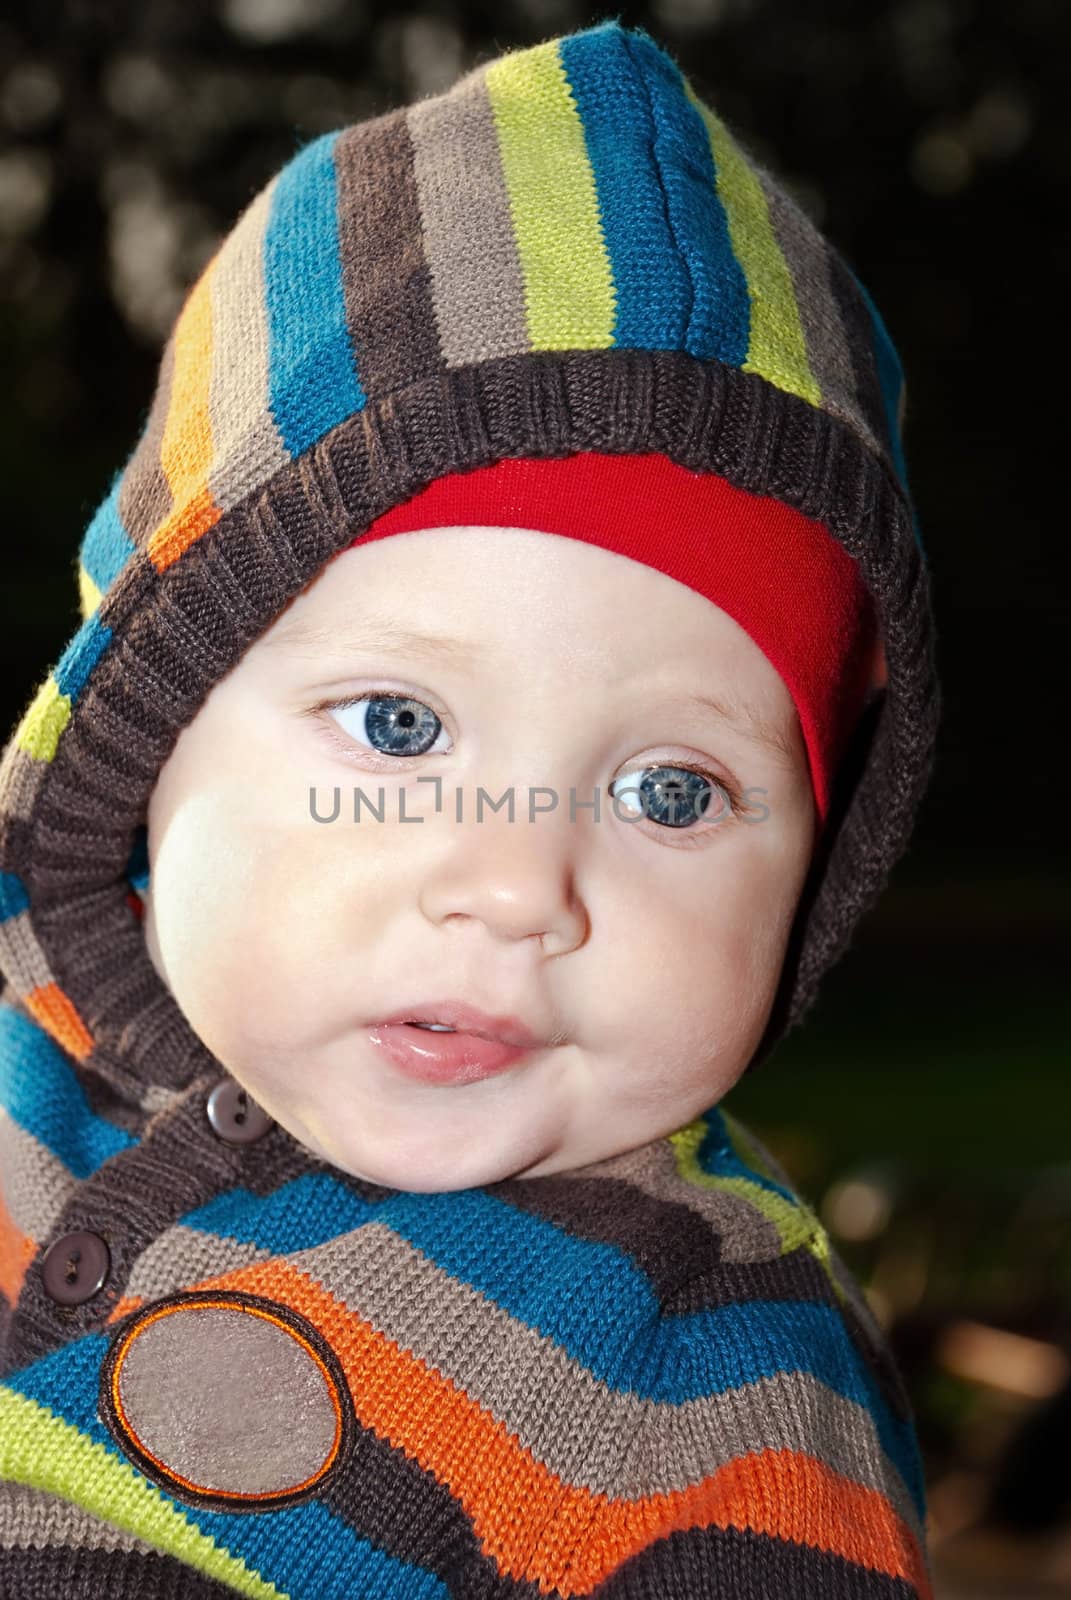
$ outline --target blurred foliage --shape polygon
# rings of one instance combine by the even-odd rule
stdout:
[[[1061,705],[1069,587],[1062,516],[1054,502],[1065,410],[1054,351],[1071,257],[1065,190],[1071,155],[1066,83],[1071,9],[1040,0],[669,0],[605,11],[561,0],[447,6],[427,0],[10,1],[0,17],[0,434],[6,501],[0,716],[8,730],[77,625],[75,558],[80,533],[128,454],[146,416],[162,342],[185,292],[243,206],[298,146],[321,132],[447,88],[462,71],[497,54],[612,16],[651,31],[762,162],[776,171],[873,292],[908,371],[907,453],[934,589],[945,712],[937,774],[909,853],[802,1028],[732,1092],[731,1105],[781,1154],[885,1317],[917,1408],[942,1550],[995,1500],[1002,1459],[1040,1507],[1029,1465],[1058,1487],[1069,1469],[1034,1443],[1013,1454],[1022,1419],[1056,1417],[1056,1358],[1071,1345],[1071,1089],[1067,1044],[1068,857],[1060,851]],[[1056,1593],[1071,1548],[1032,1543],[979,1556],[972,1593]]]

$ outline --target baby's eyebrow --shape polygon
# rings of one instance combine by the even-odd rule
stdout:
[[[342,626],[305,618],[280,623],[262,639],[263,644],[317,653],[328,651],[342,655],[352,652],[396,651],[421,660],[453,662],[458,665],[487,664],[489,655],[477,644],[441,634],[412,631],[392,617],[364,615],[357,623],[349,622]],[[757,708],[728,693],[675,692],[666,696],[666,703],[706,711],[753,743],[763,746],[790,769],[796,767],[797,755],[786,731],[770,723]]]
[[[688,693],[675,697],[685,704],[712,712],[717,718],[754,743],[762,745],[789,768],[796,767],[797,755],[789,736],[784,730],[768,722],[754,707],[725,695]]]
[[[393,650],[426,660],[447,660],[461,664],[486,661],[486,653],[478,646],[445,635],[412,632],[391,617],[364,616],[344,626],[306,619],[280,623],[262,639],[264,644],[275,647],[293,647],[300,651],[330,651],[340,655],[361,651]]]

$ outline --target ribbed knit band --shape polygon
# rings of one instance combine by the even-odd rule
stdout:
[[[871,601],[856,565],[822,525],[777,500],[740,491],[719,475],[692,473],[662,456],[584,452],[560,460],[507,459],[471,472],[446,474],[408,501],[377,518],[353,543],[366,544],[402,532],[455,525],[521,527],[568,536],[649,566],[698,592],[733,617],[766,655],[787,685],[800,719],[820,826],[826,825],[835,768],[867,698],[884,684],[885,664]]]

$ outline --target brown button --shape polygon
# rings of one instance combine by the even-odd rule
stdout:
[[[235,1080],[227,1077],[215,1087],[209,1097],[206,1106],[207,1117],[214,1132],[222,1141],[237,1145],[251,1143],[263,1137],[274,1125],[273,1119],[259,1106]]]
[[[49,1248],[42,1262],[42,1276],[45,1289],[52,1299],[61,1305],[74,1306],[88,1301],[101,1289],[107,1277],[110,1265],[110,1256],[104,1240],[94,1233],[74,1232],[62,1236]]]

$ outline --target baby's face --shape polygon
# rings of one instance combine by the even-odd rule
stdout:
[[[211,693],[162,768],[148,810],[150,884],[144,930],[153,962],[196,1034],[271,1116],[324,1160],[377,1184],[417,1191],[450,1190],[574,1169],[663,1137],[714,1104],[739,1079],[763,1033],[815,837],[815,811],[798,717],[784,681],[748,635],[721,609],[658,571],[577,540],[523,529],[443,528],[393,536],[338,555]],[[439,1034],[410,1028],[387,1035],[376,1024],[424,1004],[449,1001],[519,1020],[543,1041],[482,1077],[427,1078]],[[775,743],[691,700],[696,694],[750,706]],[[697,771],[737,795],[738,816]],[[401,1038],[400,1057],[382,1043]]]

